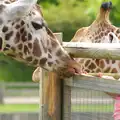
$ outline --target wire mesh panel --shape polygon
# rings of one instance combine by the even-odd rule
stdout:
[[[63,112],[64,112],[63,116],[63,120],[113,120],[114,101],[114,99],[110,97],[110,96],[103,92],[102,93],[102,88],[101,91],[100,91],[89,89],[77,87],[76,88],[74,83],[73,86],[73,87],[70,85],[64,85],[64,108]]]
[[[72,116],[72,120],[113,120],[112,116],[113,112],[113,99],[104,93],[103,92],[86,89],[82,89],[78,88],[80,89],[73,88],[71,92],[71,106]]]

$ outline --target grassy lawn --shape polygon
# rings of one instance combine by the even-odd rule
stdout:
[[[115,107],[111,104],[104,105],[102,104],[103,105],[97,104],[90,104],[92,105],[88,104],[90,105],[84,104],[86,105],[72,105],[71,110],[72,108],[72,112],[113,112],[114,108]]]
[[[17,112],[35,112],[39,110],[39,105],[37,104],[16,104],[14,105],[8,104],[4,105],[0,105],[0,113],[5,112],[3,113]]]
[[[1,113],[5,112],[3,113],[18,112],[34,112],[39,111],[39,105],[37,104],[18,104],[12,105],[6,104],[8,105],[0,105],[0,113]],[[72,105],[71,110],[72,108],[72,112],[113,112],[113,108],[114,109],[112,104],[108,105],[100,105],[94,104],[96,105],[89,105],[91,104],[87,105],[86,104],[84,105]]]

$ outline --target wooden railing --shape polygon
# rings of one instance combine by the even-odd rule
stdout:
[[[50,116],[49,112],[49,97],[51,97],[47,94],[47,89],[50,84],[49,78],[49,74],[46,79],[45,74],[46,70],[45,72],[43,69],[41,73],[39,73],[40,79],[40,120],[71,120],[71,90],[73,87],[80,88],[89,89],[106,92],[119,94],[120,92],[120,82],[116,80],[106,79],[96,77],[92,76],[86,75],[75,76],[68,79],[62,80],[58,79],[60,78],[58,76],[55,81],[56,89],[57,101],[55,101],[56,103],[55,114]],[[92,58],[103,59],[120,60],[120,44],[116,44],[98,43],[87,43],[69,42],[64,42],[62,43],[63,47],[67,50],[68,54],[69,52],[73,57],[78,58]],[[105,73],[105,74],[110,76],[114,76],[114,75],[119,78],[120,74],[113,74]],[[67,117],[65,117],[63,113],[67,113]],[[63,94],[66,93],[67,93],[67,95]],[[110,118],[112,117],[111,115]]]

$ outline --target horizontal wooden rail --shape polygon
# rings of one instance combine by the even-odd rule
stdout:
[[[119,60],[120,60],[120,44],[116,43],[118,44],[114,43],[110,44],[111,43],[88,43],[72,42],[63,42],[63,46],[66,50],[69,53],[75,58],[89,58],[104,59]]]
[[[66,85],[72,87],[77,87],[87,89],[97,90],[100,91],[112,93],[120,94],[120,81],[115,80],[105,79],[96,77],[81,75],[79,76],[75,76],[64,80],[65,84]]]

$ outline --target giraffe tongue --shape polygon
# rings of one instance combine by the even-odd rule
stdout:
[[[80,72],[80,71],[74,68],[70,68],[67,70],[71,73],[75,74],[79,74]]]

